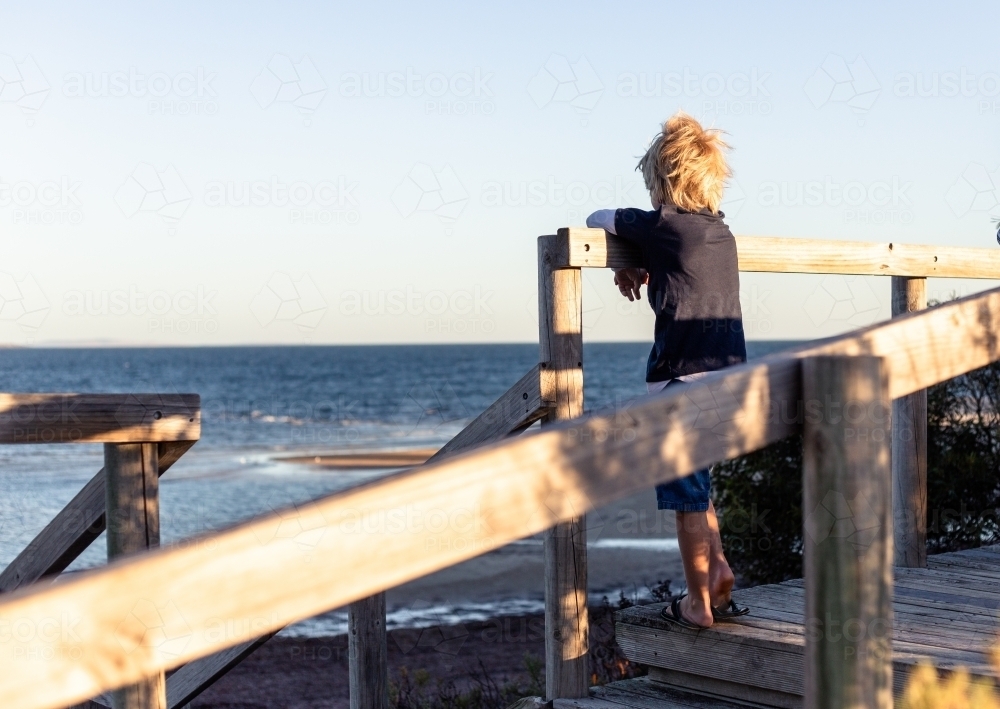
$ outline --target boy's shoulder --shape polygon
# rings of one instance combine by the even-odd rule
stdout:
[[[641,232],[648,231],[655,228],[659,224],[661,216],[659,210],[654,210],[650,211],[637,208],[621,208],[617,210],[615,222],[620,235],[622,229],[633,232]]]
[[[687,234],[700,234],[721,229],[728,233],[728,227],[723,220],[724,213],[712,213],[706,209],[696,212],[684,210],[671,205],[652,211],[635,208],[622,208],[618,210],[615,221],[620,235],[623,230],[639,237],[656,233],[680,236]]]

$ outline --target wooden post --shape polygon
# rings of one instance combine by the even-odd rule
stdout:
[[[927,391],[922,390],[893,401],[892,436],[892,465],[895,565],[903,567],[926,567],[927,473]],[[891,277],[892,288],[892,317],[926,309],[926,278]]]
[[[585,514],[566,522],[558,524],[546,532],[544,544],[545,561],[546,699],[587,697],[589,693],[589,625],[587,607],[587,559]],[[583,414],[582,332],[582,281],[580,268],[556,269],[551,265],[558,262],[561,240],[543,236],[539,241],[539,303],[540,361],[555,377],[555,405],[542,424],[578,417]]]
[[[108,443],[104,445],[107,536],[107,554],[110,561],[122,556],[159,546],[160,540],[158,488],[158,447],[156,443],[139,443],[117,444]],[[113,709],[166,709],[165,683],[164,674],[160,672],[138,683],[117,689],[111,693]],[[149,640],[144,636],[140,642]]]
[[[386,709],[388,705],[387,648],[386,631],[386,598],[383,592],[350,604],[348,617],[349,629],[349,679],[350,709]]]
[[[881,357],[807,357],[802,367],[804,410],[803,496],[806,654],[804,706],[814,709],[892,708],[891,630],[892,626],[892,535],[890,449],[888,382]]]

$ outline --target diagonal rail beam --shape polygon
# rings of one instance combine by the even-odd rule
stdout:
[[[427,463],[440,460],[448,456],[499,440],[522,431],[545,416],[555,404],[555,375],[542,364],[534,367],[430,458]],[[276,634],[280,629],[188,663],[167,678],[166,687],[168,709],[176,709],[189,703]]]
[[[55,576],[67,568],[105,529],[105,471],[103,467],[0,574],[0,593],[7,593],[47,577]],[[196,441],[159,442],[159,474],[165,473]]]

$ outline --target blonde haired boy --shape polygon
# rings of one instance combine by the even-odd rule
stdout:
[[[736,243],[719,210],[726,180],[730,175],[720,130],[704,129],[694,118],[679,112],[665,123],[638,164],[650,194],[653,212],[632,208],[596,211],[587,218],[587,226],[601,228],[630,242],[642,251],[643,268],[616,270],[614,283],[629,301],[641,298],[641,285],[648,284],[647,297],[655,313],[654,344],[647,363],[646,382],[651,394],[677,383],[696,379],[700,374],[747,361],[740,305]],[[710,469],[703,469],[687,477],[656,487],[658,508],[676,511],[678,541],[688,590],[661,611],[664,619],[684,627],[700,629],[750,612],[738,607],[730,597],[735,579],[723,552],[717,516],[711,500]]]

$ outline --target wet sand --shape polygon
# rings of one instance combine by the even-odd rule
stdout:
[[[390,469],[423,464],[437,449],[409,449],[407,450],[362,452],[358,453],[322,453],[314,455],[302,456],[277,457],[273,459],[285,463],[297,463],[316,467],[327,470],[340,469]]]

